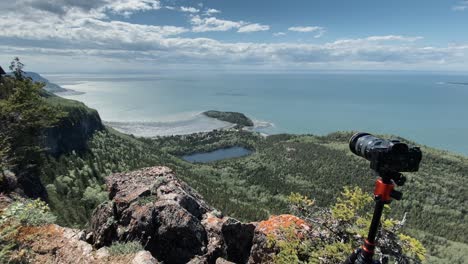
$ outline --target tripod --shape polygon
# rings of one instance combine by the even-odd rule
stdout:
[[[376,171],[380,177],[376,180],[374,192],[375,205],[372,219],[367,238],[362,247],[354,251],[343,264],[377,264],[381,262],[377,261],[374,261],[373,258],[376,241],[375,241],[380,223],[380,221],[384,207],[384,205],[390,203],[392,199],[400,200],[402,197],[402,193],[393,189],[395,185],[403,186],[406,180],[406,179],[401,173],[392,171]]]

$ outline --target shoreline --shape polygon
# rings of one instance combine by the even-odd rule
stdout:
[[[172,121],[111,121],[103,120],[104,124],[122,133],[143,137],[153,138],[154,137],[183,135],[187,135],[197,133],[202,133],[211,132],[217,130],[227,130],[236,128],[237,124],[224,121],[204,115],[204,111],[194,115],[190,118]],[[263,136],[267,136],[270,134],[259,130],[271,128],[275,126],[273,123],[266,121],[262,121],[253,119],[254,126],[250,127],[242,127],[241,129],[245,131],[258,132]]]
[[[177,124],[189,120],[179,121],[162,122],[140,121],[129,121],[125,122],[109,121],[103,121],[104,125],[116,130],[121,133],[146,138],[153,138],[177,136],[181,136],[202,133],[208,133],[216,131],[228,131],[234,129],[238,129],[249,132],[256,133],[265,138],[276,134],[274,133],[267,133],[257,130],[264,128],[274,127],[274,124],[269,122],[254,120],[254,127],[248,127],[236,128],[236,124],[225,122],[227,125],[220,127],[184,131],[183,129],[176,130],[175,134],[173,130],[164,132],[164,128],[168,128],[167,125],[176,125],[171,128],[177,128]],[[468,154],[462,153],[456,151],[444,149],[416,142],[412,140],[408,140],[412,143],[422,148],[424,148],[443,154],[451,154],[463,158],[467,158]],[[282,134],[297,136],[327,136],[331,134],[345,132],[350,132],[348,131],[337,131],[324,134],[296,133],[279,133]],[[211,119],[215,121],[222,122],[214,118],[206,117],[207,119]],[[201,111],[201,113],[195,116],[196,117],[203,116]]]
[[[65,90],[66,91],[51,92],[54,94],[61,97],[66,96],[72,96],[81,95],[85,94],[85,92],[75,91],[77,90],[68,89],[64,88]]]

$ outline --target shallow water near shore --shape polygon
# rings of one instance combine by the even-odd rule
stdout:
[[[65,97],[81,101],[98,110],[103,120],[111,122],[123,122],[127,133],[141,134],[145,136],[179,134],[180,130],[193,132],[224,127],[227,124],[214,124],[209,120],[200,117],[200,113],[207,110],[235,111],[244,113],[256,121],[258,131],[270,134],[277,133],[324,134],[336,131],[349,130],[398,135],[423,144],[468,155],[468,86],[455,83],[467,83],[468,76],[457,75],[393,73],[389,74],[321,73],[308,74],[302,73],[255,74],[185,73],[183,74],[133,75],[44,75],[50,80],[70,89],[85,92],[85,94]],[[154,124],[149,126],[134,126],[133,122]]]

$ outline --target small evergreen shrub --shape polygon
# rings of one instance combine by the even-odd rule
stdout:
[[[110,255],[123,255],[135,253],[139,251],[143,250],[143,246],[137,241],[132,241],[128,242],[118,242],[114,243],[110,246],[108,250]]]
[[[56,218],[51,212],[47,204],[41,200],[37,199],[38,200],[32,200],[18,201],[13,203],[5,209],[0,217],[0,226],[10,222],[17,222],[21,225],[32,226],[38,226],[42,225],[51,224],[55,222]]]
[[[1,212],[0,219],[0,263],[24,263],[20,261],[25,257],[26,251],[23,249],[12,253],[17,248],[18,244],[15,238],[22,226],[39,226],[54,223],[56,218],[50,211],[50,210],[46,203],[38,199],[36,200],[27,200],[17,201],[8,206],[6,209]]]

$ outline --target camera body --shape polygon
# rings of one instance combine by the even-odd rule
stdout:
[[[408,145],[398,140],[389,140],[381,139],[367,133],[356,133],[350,140],[350,148],[353,153],[370,161],[370,168],[378,172],[386,171],[391,172],[414,172],[419,170],[419,165],[422,158],[421,150],[417,147]]]

